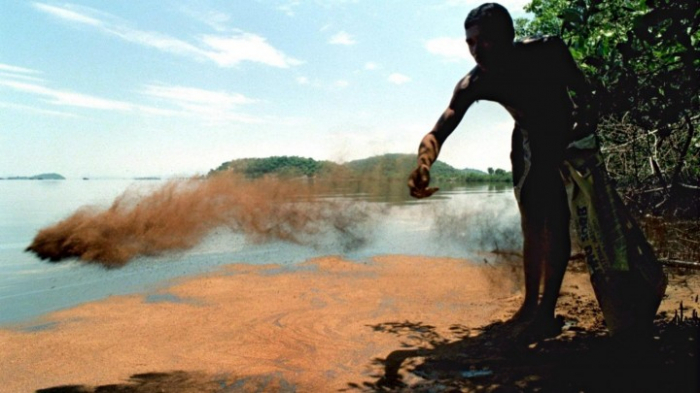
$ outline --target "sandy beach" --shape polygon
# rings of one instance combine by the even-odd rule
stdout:
[[[513,392],[518,391],[604,391],[613,386],[635,386],[644,391],[698,391],[698,322],[691,317],[699,310],[700,275],[672,271],[668,290],[655,323],[656,337],[651,346],[622,356],[633,363],[620,363],[603,323],[585,270],[575,263],[567,273],[557,311],[567,320],[562,335],[523,347],[510,344],[503,324],[521,302],[519,271],[507,262],[498,266],[458,259],[405,256],[384,256],[362,263],[329,256],[292,267],[231,265],[210,274],[183,279],[149,293],[113,297],[47,315],[41,319],[0,329],[0,392],[208,392],[461,391]],[[680,322],[681,301],[684,319]]]

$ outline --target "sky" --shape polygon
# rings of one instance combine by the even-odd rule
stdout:
[[[0,8],[0,177],[56,172],[68,178],[97,177],[184,176],[203,174],[225,162],[237,158],[289,155],[344,162],[385,153],[417,153],[418,144],[446,108],[456,83],[475,65],[464,40],[463,20],[481,0],[246,0],[38,1],[2,0]],[[496,104],[482,101],[472,107],[443,148],[439,159],[457,168],[510,168],[509,153],[513,122],[505,110]],[[503,0],[514,18],[524,16],[525,0]]]

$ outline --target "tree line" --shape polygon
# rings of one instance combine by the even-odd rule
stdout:
[[[210,175],[229,171],[241,174],[249,178],[258,178],[268,175],[287,177],[308,177],[312,178],[343,177],[382,181],[393,180],[406,180],[409,173],[415,168],[416,158],[414,154],[385,154],[339,164],[329,161],[319,161],[309,158],[294,156],[276,156],[264,158],[247,158],[229,161],[210,171]],[[432,165],[431,176],[434,181],[446,183],[483,182],[512,182],[512,176],[511,172],[498,168],[489,168],[488,173],[473,169],[457,169],[441,161],[437,161]]]
[[[558,35],[564,39],[574,57],[592,85],[594,109],[599,113],[598,135],[606,160],[607,169],[618,183],[627,203],[637,212],[668,217],[697,217],[700,212],[700,134],[697,130],[700,122],[700,97],[698,86],[700,71],[700,13],[698,0],[533,0],[525,8],[534,18],[516,20],[516,34],[521,37],[543,35]]]

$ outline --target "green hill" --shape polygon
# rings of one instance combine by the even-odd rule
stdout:
[[[416,156],[412,154],[386,154],[379,156],[375,156],[363,159],[348,162],[344,165],[357,174],[362,174],[366,177],[374,177],[395,179],[398,178],[407,178],[416,166]],[[480,173],[484,175],[486,173],[470,169],[461,170],[457,169],[443,162],[438,160],[433,165],[431,169],[431,177],[435,179],[446,180],[457,180],[469,173]]]
[[[219,167],[211,171],[210,175],[216,173],[230,171],[243,174],[247,177],[252,178],[256,178],[271,174],[288,177],[297,177],[301,176],[312,177],[318,176],[331,171],[339,165],[329,161],[318,161],[311,158],[305,158],[294,156],[275,156],[266,158],[247,158],[234,160],[222,163]]]
[[[35,180],[66,180],[64,179],[66,178],[59,174],[55,173],[43,173],[45,174],[41,174],[30,177],[30,179]]]
[[[55,173],[45,173],[32,176],[12,176],[7,178],[7,180],[65,180],[65,177],[59,174]]]
[[[313,159],[294,156],[276,156],[265,158],[247,158],[234,160],[222,163],[219,167],[210,171],[210,175],[223,172],[231,171],[242,174],[250,178],[256,178],[267,175],[272,175],[286,177],[350,177],[370,179],[405,180],[415,167],[416,163],[416,156],[412,154],[385,154],[339,164],[328,161],[318,161]],[[436,161],[433,165],[431,171],[431,178],[436,181],[447,182],[505,182],[511,180],[511,173],[501,169],[490,170],[491,174],[473,169],[457,169],[441,161]]]

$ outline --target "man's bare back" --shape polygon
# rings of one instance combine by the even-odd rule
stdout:
[[[574,119],[573,115],[575,107],[582,107],[586,104],[580,101],[588,97],[589,93],[584,76],[575,64],[564,43],[555,36],[514,43],[511,50],[504,62],[487,70],[478,65],[473,69],[457,84],[448,110],[453,113],[444,114],[431,132],[441,146],[453,130],[449,127],[441,127],[446,117],[451,116],[461,119],[471,105],[478,100],[494,101],[502,105],[513,117],[516,127],[528,130],[533,146],[533,159],[538,160],[555,150],[563,151],[566,142],[570,141]],[[569,93],[573,92],[578,102]]]

